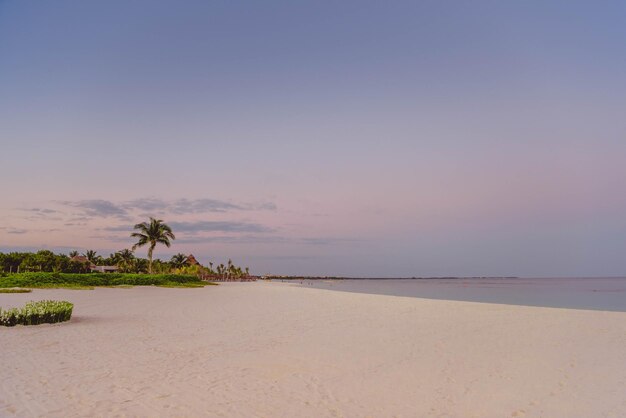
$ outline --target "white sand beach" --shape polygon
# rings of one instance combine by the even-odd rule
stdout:
[[[334,292],[279,283],[258,282],[226,284],[199,289],[175,289],[140,287],[129,289],[102,288],[90,291],[36,290],[29,294],[0,294],[0,305],[4,308],[39,299],[64,299],[75,303],[74,316],[69,323],[0,329],[0,417],[170,416],[205,417],[626,417],[626,313],[525,307]]]

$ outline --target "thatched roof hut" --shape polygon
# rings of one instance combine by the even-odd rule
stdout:
[[[189,265],[200,265],[200,264],[192,254],[189,254],[187,257],[187,261]]]
[[[98,266],[93,263],[85,256],[81,255],[76,255],[78,256],[71,257],[70,260],[73,261],[88,265],[91,272],[111,273],[116,272],[120,269],[116,266]]]
[[[90,267],[95,267],[95,266],[86,256],[82,255],[77,255],[75,256],[70,258],[71,261],[73,261],[85,264],[89,264]]]

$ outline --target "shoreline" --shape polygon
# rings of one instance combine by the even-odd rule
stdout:
[[[354,293],[409,297],[436,300],[462,301],[505,305],[620,312],[626,312],[626,278],[563,278],[559,279],[509,279],[433,280],[390,279],[378,280],[319,280],[285,281],[294,285]]]
[[[315,417],[335,416],[358,417],[376,416],[489,417],[493,416],[562,417],[615,416],[626,415],[626,313],[504,305],[342,292],[271,282],[250,283],[228,283],[204,289],[179,289],[151,288],[77,290],[37,290],[30,294],[0,294],[0,304],[62,296],[76,305],[73,318],[67,323],[0,330],[0,341],[6,352],[0,359],[4,374],[0,386],[0,416],[84,416],[89,415]]]

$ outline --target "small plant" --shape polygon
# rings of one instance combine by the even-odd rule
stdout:
[[[19,288],[0,288],[0,293],[28,293],[32,291],[31,289]]]
[[[71,318],[73,307],[72,303],[65,301],[44,300],[36,302],[29,302],[22,308],[14,308],[6,310],[0,309],[0,326],[31,325],[36,325],[44,323],[55,323],[67,321]]]

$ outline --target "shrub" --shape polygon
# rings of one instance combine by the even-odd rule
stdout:
[[[0,293],[30,293],[31,291],[31,289],[18,288],[0,288]]]
[[[14,326],[19,324],[24,325],[36,325],[44,323],[54,323],[67,321],[71,318],[73,307],[72,303],[64,301],[43,300],[45,301],[29,302],[22,308],[15,308],[7,310],[0,309],[0,325],[5,326]]]
[[[37,288],[71,287],[112,286],[126,285],[135,286],[158,285],[170,285],[196,283],[203,283],[198,277],[189,275],[163,274],[158,274],[154,275],[144,274],[104,273],[81,274],[65,273],[37,272],[35,273],[22,273],[9,275],[6,277],[0,277],[0,288],[20,287]]]

